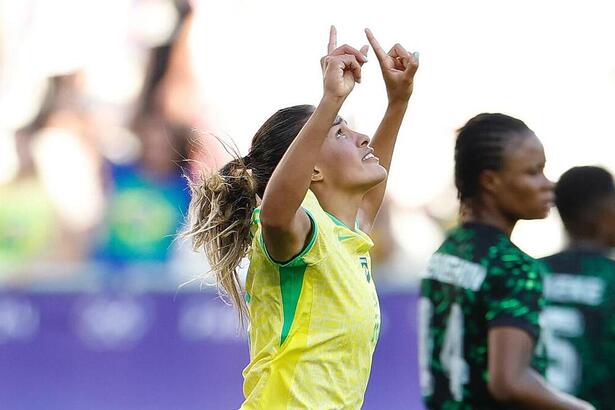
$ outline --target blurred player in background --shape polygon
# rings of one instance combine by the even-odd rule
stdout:
[[[543,274],[538,263],[511,242],[510,237],[517,220],[546,218],[553,201],[553,184],[544,176],[545,156],[542,144],[533,132],[520,120],[501,114],[481,114],[469,120],[459,131],[455,149],[455,181],[461,204],[461,225],[453,229],[428,264],[426,275],[421,284],[419,358],[421,369],[421,386],[426,406],[430,409],[462,409],[483,410],[506,409],[592,409],[590,405],[552,388],[544,381],[545,361],[537,347],[540,334],[539,317],[543,307]]]
[[[244,315],[247,308],[250,324],[250,363],[244,371],[244,409],[276,409],[299,408],[322,409],[359,409],[362,404],[371,368],[372,355],[379,335],[380,323],[379,304],[371,274],[369,249],[374,245],[368,235],[382,202],[395,141],[413,89],[413,79],[418,66],[417,59],[397,43],[387,54],[367,30],[367,35],[379,61],[388,94],[388,107],[371,143],[369,137],[351,129],[338,113],[343,103],[361,77],[362,65],[367,62],[367,45],[359,51],[346,45],[337,48],[336,33],[332,27],[327,55],[321,61],[324,79],[324,93],[317,107],[304,105],[282,109],[269,118],[253,138],[249,154],[225,165],[220,171],[193,185],[193,197],[190,207],[192,237],[196,248],[204,248],[221,287]],[[246,254],[250,259],[245,295],[241,288],[236,268]],[[297,64],[295,55],[287,60],[281,57],[280,64]]]
[[[591,166],[573,168],[563,174],[556,186],[556,204],[570,240],[568,247],[560,253],[542,259],[550,273],[545,280],[545,296],[548,303],[543,315],[544,339],[550,361],[546,378],[555,386],[574,395],[589,401],[599,410],[615,409],[615,261],[608,257],[615,247],[615,184],[612,175],[604,169]]]

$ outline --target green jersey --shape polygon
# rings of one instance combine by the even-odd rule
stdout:
[[[463,225],[451,231],[441,246],[429,261],[425,277],[421,283],[421,296],[419,304],[419,360],[421,369],[420,376],[423,398],[428,409],[471,410],[515,409],[515,407],[498,403],[488,391],[488,330],[498,326],[511,326],[525,330],[536,342],[540,335],[539,317],[544,305],[543,290],[543,272],[538,263],[513,244],[505,233],[491,226],[472,223]],[[545,370],[546,359],[540,354],[535,354],[532,366],[542,374]]]
[[[554,386],[590,402],[599,410],[615,410],[615,262],[602,253],[590,251],[568,250],[541,260],[550,272],[545,279],[545,296],[548,303],[543,315],[544,331],[544,339],[549,357],[549,369],[546,377]]]

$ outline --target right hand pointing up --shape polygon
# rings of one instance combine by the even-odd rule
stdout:
[[[344,99],[348,96],[354,87],[355,82],[361,83],[361,67],[367,60],[366,54],[368,49],[368,46],[363,46],[360,51],[347,45],[337,47],[337,35],[335,27],[331,26],[327,55],[321,59],[321,65],[323,72],[324,92],[325,96],[329,96]]]

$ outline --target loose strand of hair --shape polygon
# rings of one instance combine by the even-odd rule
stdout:
[[[238,268],[250,249],[249,233],[252,209],[256,206],[255,191],[256,185],[236,147],[212,134],[221,144],[227,152],[235,158],[218,171],[206,173],[202,171],[198,178],[188,178],[192,198],[188,215],[189,222],[187,230],[181,236],[191,238],[194,251],[204,251],[210,263],[210,271],[202,276],[214,273],[219,296],[224,300],[228,297],[230,301],[238,310],[239,323],[242,328],[249,316],[239,277]],[[245,197],[231,198],[231,191],[242,191]],[[232,220],[235,216],[243,219]]]

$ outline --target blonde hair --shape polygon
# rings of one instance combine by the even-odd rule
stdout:
[[[183,236],[192,238],[194,251],[204,250],[209,261],[220,293],[229,297],[233,305],[238,308],[241,325],[248,317],[248,311],[239,279],[237,269],[242,259],[249,254],[251,242],[250,230],[252,214],[257,204],[257,196],[263,197],[266,186],[272,174],[286,151],[314,111],[314,107],[309,105],[300,105],[282,109],[273,114],[260,128],[253,138],[248,156],[242,158],[233,150],[235,158],[216,173],[202,174],[198,180],[190,183],[192,197],[189,209],[188,229]]]
[[[209,175],[201,174],[198,180],[189,182],[192,198],[188,213],[188,229],[183,235],[192,239],[193,249],[204,252],[208,259],[221,295],[228,297],[239,313],[240,324],[243,324],[248,315],[247,309],[238,275],[238,267],[242,259],[247,256],[251,245],[250,230],[252,213],[256,206],[256,183],[242,158],[237,158],[227,164],[220,170]]]

